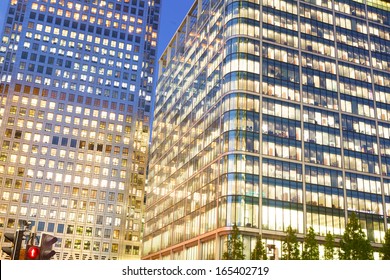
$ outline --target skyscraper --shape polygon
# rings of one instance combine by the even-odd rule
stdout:
[[[139,259],[140,251],[145,177],[150,127],[149,123],[153,85],[153,78],[160,0],[128,0],[118,1],[76,0],[72,1],[56,0],[10,0],[0,46],[0,206],[0,234],[15,231],[21,220],[31,220],[39,231],[53,234],[60,240],[55,244],[56,259]]]
[[[160,59],[150,165],[143,254],[144,259],[220,259],[226,247],[226,241],[233,224],[237,224],[244,237],[245,254],[248,259],[259,234],[277,257],[281,255],[281,244],[287,227],[291,225],[301,239],[311,225],[320,237],[329,232],[339,237],[344,231],[348,215],[355,211],[369,239],[376,246],[383,240],[384,232],[390,226],[390,55],[390,3],[378,0],[335,1],[305,0],[249,0],[245,1],[197,0],[193,5]]]

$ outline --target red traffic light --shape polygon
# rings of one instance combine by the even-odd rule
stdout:
[[[27,251],[27,259],[30,260],[38,260],[40,255],[40,248],[36,246],[30,246]]]

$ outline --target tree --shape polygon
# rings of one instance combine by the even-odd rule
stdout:
[[[242,242],[239,229],[238,229],[237,225],[234,225],[231,233],[228,237],[227,244],[227,251],[223,253],[223,260],[244,260],[245,256],[243,252],[244,248],[243,242]]]
[[[266,249],[263,242],[262,243],[262,239],[261,235],[257,237],[256,245],[251,254],[251,260],[267,260],[267,256]]]
[[[352,213],[349,220],[348,224],[346,226],[345,231],[342,238],[340,242],[340,251],[339,255],[341,260],[369,260],[373,259],[373,250],[371,245],[365,234],[362,229],[358,218],[355,213]]]
[[[324,259],[327,260],[334,260],[335,252],[335,245],[334,236],[329,232],[328,232],[325,238],[324,251]]]
[[[317,241],[315,237],[316,236],[313,228],[311,227],[310,227],[305,237],[303,246],[302,259],[305,260],[319,260],[319,246]]]
[[[383,242],[383,247],[381,249],[382,260],[390,260],[390,229],[388,229],[385,235],[384,244]]]
[[[287,260],[299,260],[300,258],[299,244],[297,238],[296,234],[296,230],[293,230],[290,225],[286,230],[286,234],[282,247],[282,259]]]

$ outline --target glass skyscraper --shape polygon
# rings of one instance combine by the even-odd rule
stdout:
[[[298,1],[286,0],[198,0],[193,5],[160,59],[150,165],[143,255],[143,259],[220,259],[226,248],[226,239],[234,223],[238,226],[244,237],[245,254],[248,259],[259,234],[279,258],[282,240],[289,225],[296,230],[301,241],[309,227],[313,227],[321,241],[328,231],[337,237],[343,234],[348,216],[353,212],[357,214],[363,229],[374,246],[379,246],[390,223],[390,4],[386,1],[364,0],[350,1],[302,0]]]
[[[149,139],[151,106],[160,0],[81,0],[10,0],[0,44],[0,233],[15,232],[21,220],[31,220],[39,232],[47,232],[56,236],[60,240],[55,244],[56,259],[139,259],[143,222],[144,192]]]

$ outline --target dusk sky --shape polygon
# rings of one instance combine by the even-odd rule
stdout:
[[[160,29],[160,37],[158,47],[158,58],[169,42],[172,36],[179,26],[183,19],[185,15],[195,0],[161,0],[162,6],[161,10]],[[0,33],[4,32],[3,31],[3,24],[8,3],[11,0],[0,0]]]

